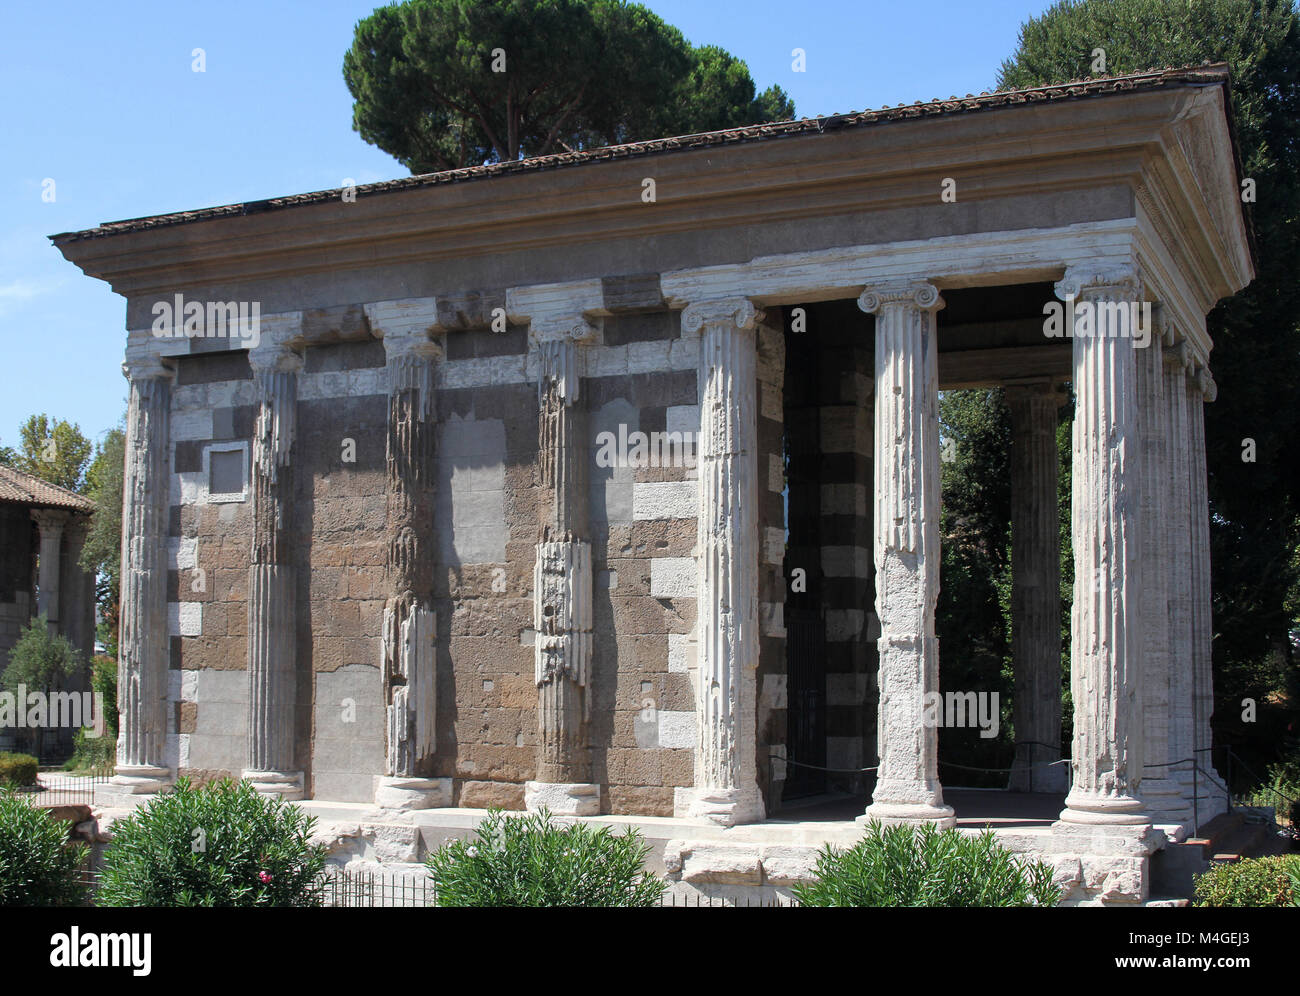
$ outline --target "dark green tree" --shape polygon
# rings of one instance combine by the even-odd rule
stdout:
[[[38,615],[22,628],[18,640],[10,650],[8,660],[0,676],[0,687],[15,694],[23,685],[28,693],[50,694],[63,690],[65,679],[75,674],[84,663],[80,654],[64,636],[51,632],[46,616]],[[40,757],[44,746],[44,730],[39,726],[26,731],[34,747],[34,753]]]
[[[21,449],[16,451],[6,446],[0,456],[0,462],[51,483],[78,492],[83,491],[85,486],[85,472],[93,446],[76,425],[63,420],[53,420],[43,413],[29,416],[20,428]]]
[[[1010,416],[1000,389],[943,392],[939,412],[942,440],[941,586],[936,612],[936,630],[940,643],[940,689],[998,693],[1002,714],[998,738],[983,738],[978,728],[940,728],[940,758],[975,767],[1008,767],[1013,759],[1010,712],[1013,683],[1010,649],[1010,490],[1009,486]],[[983,775],[972,771],[940,770],[941,777],[958,776],[962,784],[1005,784],[1005,775]]]
[[[1300,432],[1300,406],[1288,403],[1300,381],[1300,284],[1294,276],[1300,254],[1300,25],[1292,0],[1083,0],[1058,3],[1023,25],[1015,54],[1002,65],[998,86],[1009,89],[1088,77],[1095,48],[1105,50],[1107,73],[1117,75],[1161,67],[1226,61],[1231,71],[1233,116],[1244,176],[1255,180],[1256,202],[1251,206],[1258,247],[1258,275],[1248,289],[1217,306],[1207,319],[1215,347],[1210,362],[1219,388],[1218,401],[1205,407],[1211,524],[1217,731],[1232,741],[1251,732],[1235,726],[1243,697],[1266,700],[1295,675],[1288,632],[1295,624],[1297,497],[1300,493],[1300,465],[1295,448]],[[1246,439],[1256,441],[1256,462],[1242,462]]]
[[[793,104],[777,86],[756,97],[746,64],[713,46],[693,48],[676,29],[639,4],[608,0],[409,0],[377,9],[356,25],[353,45],[344,57],[343,76],[354,98],[353,127],[367,141],[390,153],[416,174],[751,123],[793,115]]]

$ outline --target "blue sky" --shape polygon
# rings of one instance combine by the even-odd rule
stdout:
[[[64,3],[10,4],[0,36],[0,89],[7,94],[0,128],[0,444],[17,445],[19,424],[35,411],[76,422],[92,440],[117,423],[124,409],[124,300],[61,258],[46,236],[109,221],[339,186],[346,176],[363,183],[407,175],[398,163],[351,131],[351,98],[342,80],[341,63],[356,23],[377,5],[372,1],[264,2]],[[716,43],[746,60],[760,89],[777,82],[792,95],[799,115],[828,114],[991,89],[1000,61],[1013,51],[1021,22],[1048,6],[1049,0],[1012,0],[877,2],[873,0],[747,0],[650,0],[649,6],[696,44]],[[806,72],[792,72],[791,49],[806,50]],[[191,71],[191,51],[205,50],[206,72]],[[54,180],[54,201],[41,199],[46,179]]]

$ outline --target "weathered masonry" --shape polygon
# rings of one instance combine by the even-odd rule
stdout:
[[[1202,404],[1215,396],[1205,315],[1254,276],[1222,67],[1201,67],[757,127],[423,176],[362,187],[104,225],[53,239],[67,258],[126,297],[130,399],[118,785],[123,795],[155,792],[180,775],[245,775],[267,792],[402,811],[541,806],[572,815],[675,817],[684,836],[763,821],[805,765],[879,769],[866,816],[908,821],[958,820],[940,785],[936,730],[921,720],[925,696],[938,690],[939,390],[1004,385],[1012,408],[1017,762],[1012,789],[1064,794],[1061,731],[1055,424],[1073,398],[1073,765],[1061,817],[1028,847],[1053,855],[1076,900],[1144,900],[1146,858],[1222,805],[1181,759],[1208,758],[1210,702],[1208,534]],[[1054,301],[1068,317],[1063,329],[1044,317]]]

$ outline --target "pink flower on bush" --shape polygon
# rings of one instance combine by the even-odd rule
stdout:
[[[262,884],[270,884],[272,880],[272,877],[270,873],[266,871],[260,871],[258,877]]]

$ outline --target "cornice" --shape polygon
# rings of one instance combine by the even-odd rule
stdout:
[[[487,183],[425,186],[351,203],[324,201],[284,210],[226,216],[93,238],[56,237],[60,250],[87,273],[109,281],[117,292],[133,297],[203,286],[498,254],[504,249],[542,251],[615,239],[634,239],[790,218],[806,223],[843,213],[846,202],[862,213],[937,204],[940,179],[955,175],[962,202],[1039,193],[1059,195],[1101,184],[1137,184],[1143,165],[1143,151],[1193,92],[1185,84],[1153,90],[1119,92],[1095,99],[1005,106],[971,114],[887,121],[883,125],[702,148],[684,147],[660,156],[592,161],[571,169],[504,174]],[[640,202],[641,180],[651,174],[657,182],[658,202]]]

